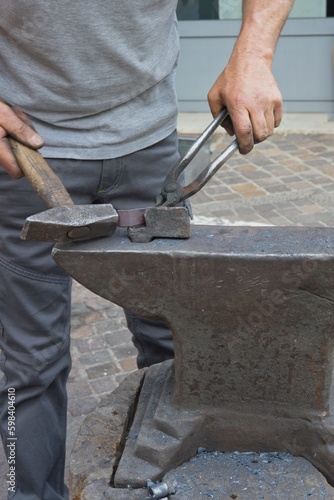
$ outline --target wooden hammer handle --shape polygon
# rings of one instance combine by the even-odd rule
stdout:
[[[17,162],[31,184],[36,193],[43,201],[47,208],[52,208],[60,206],[65,206],[74,204],[69,194],[60,179],[52,170],[39,152],[25,146],[9,136],[8,139],[9,143]],[[1,103],[8,105],[1,97],[0,99]]]
[[[10,137],[8,137],[8,140],[14,155],[20,167],[27,177],[36,193],[43,201],[47,208],[52,208],[62,206],[66,206],[74,204],[68,192],[59,178],[49,166],[41,154],[37,151],[27,147]]]

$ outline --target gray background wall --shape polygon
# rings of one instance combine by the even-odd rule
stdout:
[[[282,32],[276,52],[273,70],[283,95],[285,111],[296,113],[303,112],[334,113],[334,75],[332,49],[334,45],[334,17],[323,19],[289,19]],[[197,21],[180,21],[179,26],[181,46],[177,79],[177,88],[180,112],[208,112],[206,97],[208,91],[221,71],[227,63],[240,28],[240,20],[219,20]]]

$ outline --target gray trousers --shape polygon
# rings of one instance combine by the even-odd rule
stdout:
[[[15,390],[16,443],[15,460],[16,485],[9,497],[18,500],[52,500],[68,498],[68,491],[64,483],[64,472],[67,404],[66,393],[66,382],[71,365],[70,348],[70,306],[71,280],[54,262],[50,255],[52,244],[20,240],[19,235],[25,218],[33,213],[44,211],[45,207],[33,191],[26,179],[12,180],[0,167],[0,334],[1,366],[4,376],[0,383],[0,429],[5,450],[8,454],[8,389]],[[61,159],[48,159],[49,163],[65,184],[76,204],[85,204],[111,202],[116,209],[127,209],[154,205],[167,171],[178,158],[176,132],[171,136],[151,147],[117,159],[88,161]],[[133,336],[133,341],[138,350],[138,366],[143,367],[172,358],[173,352],[171,332],[162,324],[139,318],[127,311],[128,324]]]

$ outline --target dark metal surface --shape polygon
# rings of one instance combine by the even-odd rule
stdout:
[[[334,328],[334,230],[326,228],[192,226],[192,238],[183,240],[158,239],[141,245],[131,243],[124,232],[118,230],[113,237],[89,242],[55,245],[54,259],[78,281],[94,292],[140,315],[167,321],[173,330],[176,362],[150,368],[145,379],[135,420],[116,477],[116,485],[145,484],[146,478],[161,479],[163,473],[193,456],[199,446],[220,451],[285,451],[308,458],[333,484],[334,476],[333,362]]]
[[[149,242],[155,238],[180,238],[182,239],[190,237],[190,221],[188,209],[184,207],[154,207],[146,209],[145,213],[145,226],[129,227],[128,232],[128,236],[132,242],[142,243]]]
[[[118,215],[111,204],[101,204],[97,205],[72,205],[52,208],[40,213],[38,213],[27,218],[21,233],[21,238],[41,241],[54,242],[63,242],[75,240],[82,240],[96,238],[102,236],[110,236],[115,232],[118,222]]]

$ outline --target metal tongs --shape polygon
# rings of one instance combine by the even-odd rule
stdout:
[[[239,149],[238,143],[236,139],[214,160],[207,166],[203,170],[191,183],[186,186],[182,186],[177,180],[180,175],[197,154],[213,133],[229,114],[225,107],[197,139],[187,152],[170,170],[165,179],[161,192],[156,201],[156,206],[175,206],[196,193],[209,181],[222,165],[233,155],[235,151]]]

